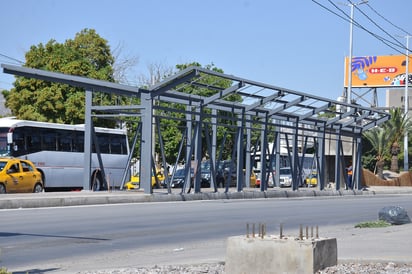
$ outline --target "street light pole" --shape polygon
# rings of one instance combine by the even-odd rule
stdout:
[[[404,103],[404,114],[406,119],[408,119],[409,101],[408,95],[409,81],[409,48],[409,41],[410,35],[405,35],[406,41],[406,56],[405,77],[405,82]],[[408,159],[408,133],[409,132],[405,131],[404,138],[404,171],[408,171],[409,170]]]
[[[349,47],[349,55],[348,76],[348,84],[346,97],[348,105],[349,104],[351,104],[352,76],[352,72],[353,44],[353,24],[354,10],[354,6],[364,4],[368,2],[368,0],[364,0],[356,4],[351,2],[346,5],[349,5],[351,9],[350,14],[350,28]]]

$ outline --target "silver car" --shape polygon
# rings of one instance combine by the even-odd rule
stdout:
[[[292,183],[292,177],[291,168],[289,167],[284,167],[279,169],[279,181],[280,187],[291,187]]]

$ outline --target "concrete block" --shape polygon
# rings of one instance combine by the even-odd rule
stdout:
[[[317,271],[337,264],[337,243],[336,238],[311,238],[302,240],[291,237],[284,237],[266,236],[263,238],[257,237],[236,236],[228,238],[227,243],[225,270],[226,274],[246,274],[253,273],[257,274],[284,273],[314,273]]]

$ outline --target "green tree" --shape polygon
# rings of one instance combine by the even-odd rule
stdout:
[[[76,34],[74,39],[68,39],[63,43],[59,43],[52,39],[44,45],[41,43],[36,46],[32,46],[25,56],[26,61],[24,66],[34,68],[103,80],[114,82],[113,71],[114,59],[110,52],[110,48],[106,40],[102,38],[92,29],[85,29]],[[21,119],[72,124],[84,123],[84,90],[80,88],[75,88],[64,84],[47,82],[40,80],[21,77],[16,77],[13,88],[9,91],[3,92],[6,100],[6,105],[11,111],[13,115]],[[101,105],[113,104],[120,99],[113,96],[94,93],[93,98],[94,103]],[[114,121],[97,121],[95,125],[113,125]]]
[[[377,172],[379,178],[383,178],[383,171],[385,160],[389,154],[389,148],[388,144],[390,139],[392,135],[392,131],[388,129],[381,127],[377,127],[363,133],[363,135],[370,143],[372,147],[372,152],[375,156],[375,169]]]
[[[379,176],[382,177],[383,167],[390,164],[390,170],[394,172],[399,172],[399,166],[398,155],[402,155],[400,148],[403,144],[403,139],[406,132],[410,133],[412,128],[412,124],[409,118],[404,114],[400,108],[394,108],[389,110],[391,117],[388,121],[377,128],[375,128],[364,133],[363,137],[368,141],[370,150],[365,149],[363,159],[364,164],[369,164],[372,154],[376,162],[375,167],[378,171]]]
[[[391,157],[391,163],[390,170],[394,172],[399,172],[399,168],[398,155],[400,152],[400,148],[403,143],[403,139],[406,132],[411,132],[412,125],[410,120],[407,115],[404,114],[402,110],[398,107],[399,108],[394,108],[389,111],[391,118],[382,126],[386,131],[391,132],[391,135],[388,144]]]
[[[183,136],[186,126],[186,118],[183,112],[185,109],[185,105],[177,104],[161,103],[161,105],[164,109],[156,112],[157,116],[165,117],[165,119],[161,119],[161,130],[163,141],[165,145],[165,153],[168,161],[173,163],[178,155],[178,148]],[[222,151],[224,159],[229,158],[233,147],[233,139],[236,133],[227,125],[236,125],[236,123],[233,119],[229,119],[235,114],[222,112],[219,114],[225,117],[218,120],[217,143],[220,144],[226,132],[226,142],[223,147],[223,151]],[[200,83],[206,86],[212,85],[223,89],[231,86],[231,82],[232,81],[201,73]],[[181,92],[203,96],[210,96],[215,93],[213,90],[199,86],[187,86],[183,85],[175,88]],[[200,63],[194,62],[193,63],[181,64],[176,65],[177,70],[180,71],[192,66],[204,67],[205,68],[216,72],[223,73],[222,69],[218,68],[213,64],[202,66]],[[222,100],[241,102],[242,99],[240,95],[232,94]],[[209,126],[211,112],[207,108],[203,113],[205,117],[203,126]],[[207,156],[206,138],[203,131],[202,141],[203,145],[202,155]],[[165,110],[167,108],[179,110],[169,112]],[[156,140],[156,151],[159,151],[158,140]]]

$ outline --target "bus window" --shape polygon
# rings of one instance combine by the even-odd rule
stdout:
[[[28,151],[29,153],[33,153],[37,152],[41,150],[41,140],[39,135],[36,135],[34,134],[30,136],[27,136],[27,143]]]
[[[49,132],[45,131],[43,132],[42,145],[42,150],[51,151],[56,151],[56,134],[53,132]]]
[[[97,138],[100,150],[100,154],[101,153],[109,154],[110,152],[110,140],[109,135],[105,134],[97,134]],[[95,154],[95,144],[93,144],[93,151]]]
[[[57,135],[58,149],[60,151],[72,152],[72,135],[70,131],[66,131],[62,130],[63,131],[59,131]]]
[[[110,153],[113,154],[127,154],[126,143],[125,144],[126,139],[119,136],[120,137],[115,136],[117,137],[112,136],[111,138],[111,142]]]
[[[13,139],[12,141],[12,145],[10,148],[11,155],[17,157],[21,155],[23,155],[27,153],[27,146],[25,140],[25,131],[18,128],[17,128],[13,131],[12,135]]]
[[[73,144],[73,151],[76,152],[84,152],[84,132],[81,132],[77,131],[76,133],[75,131],[75,136]]]
[[[19,133],[15,133],[12,135],[14,135],[13,137],[14,141],[14,145],[17,146],[18,150],[24,150],[25,148],[25,146],[24,135]]]

